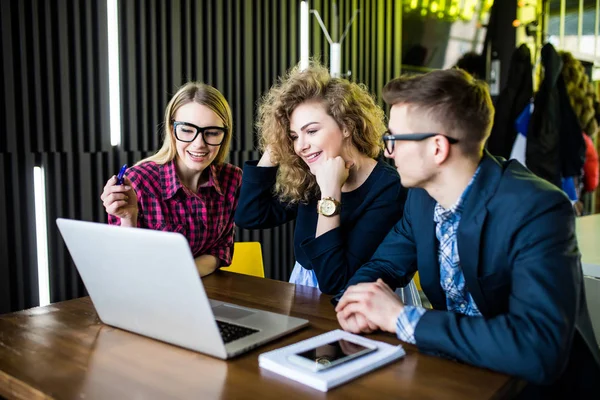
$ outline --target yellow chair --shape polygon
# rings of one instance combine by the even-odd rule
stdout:
[[[264,268],[262,256],[262,251],[260,242],[234,242],[234,252],[232,262],[229,267],[223,267],[223,270],[226,271],[260,277],[264,278]]]
[[[416,286],[417,290],[422,291],[422,288],[420,282],[419,274],[420,273],[416,272],[413,278],[414,281]]]

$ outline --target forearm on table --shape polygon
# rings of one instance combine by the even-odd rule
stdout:
[[[221,260],[212,255],[202,255],[195,258],[195,263],[198,271],[201,277],[208,275],[214,272],[220,265]]]

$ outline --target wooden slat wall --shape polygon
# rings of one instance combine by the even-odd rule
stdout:
[[[98,221],[106,220],[99,196],[105,181],[124,162],[131,164],[155,151],[160,145],[161,124],[166,103],[179,86],[189,80],[201,80],[220,89],[232,106],[235,134],[229,161],[241,167],[245,161],[257,158],[254,122],[257,102],[281,74],[299,61],[299,0],[123,0],[119,2],[119,26],[121,71],[122,147],[115,149],[110,146],[106,11],[106,0],[34,0],[22,1],[0,0],[0,27],[3,59],[0,65],[0,89],[4,97],[0,109],[0,126],[6,133],[0,139],[0,313],[35,306],[38,302],[33,186],[33,165],[43,166],[46,176],[46,183],[51,289],[51,302],[82,296],[85,292],[53,221],[58,217]],[[337,5],[340,36],[356,8],[360,12],[343,44],[342,72],[351,71],[349,79],[366,84],[378,98],[384,83],[399,73],[401,61],[401,7],[395,0],[338,0]],[[238,230],[236,240],[262,242],[267,277],[287,280],[293,264],[293,223],[282,227],[260,231]],[[329,63],[329,45],[311,13],[310,52],[325,64]],[[317,10],[332,33],[334,0],[312,0],[309,7]]]
[[[83,287],[65,251],[54,221],[59,216],[98,221],[100,206],[97,195],[102,181],[115,170],[115,166],[99,166],[91,162],[112,153],[108,129],[108,99],[106,1],[22,1],[0,0],[0,27],[3,57],[0,66],[0,83],[3,100],[0,104],[0,128],[3,132],[0,142],[0,244],[0,313],[39,305],[33,174],[34,165],[43,167],[46,177],[47,215],[52,302],[83,295]]]

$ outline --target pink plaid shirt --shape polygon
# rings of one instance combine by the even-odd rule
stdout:
[[[221,266],[230,265],[234,240],[234,213],[238,203],[242,173],[241,169],[230,164],[210,165],[209,181],[198,189],[198,193],[194,193],[182,184],[176,174],[175,160],[163,165],[150,162],[135,166],[127,170],[126,175],[131,181],[138,198],[138,227],[181,233],[188,239],[194,257],[209,254],[221,259]],[[109,215],[109,224],[120,225],[120,218]]]

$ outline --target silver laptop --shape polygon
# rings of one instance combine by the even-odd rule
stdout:
[[[296,330],[308,324],[306,320],[208,299],[186,239],[182,234],[135,228],[127,228],[59,218],[57,224],[99,316],[103,323],[223,359],[232,357]]]

